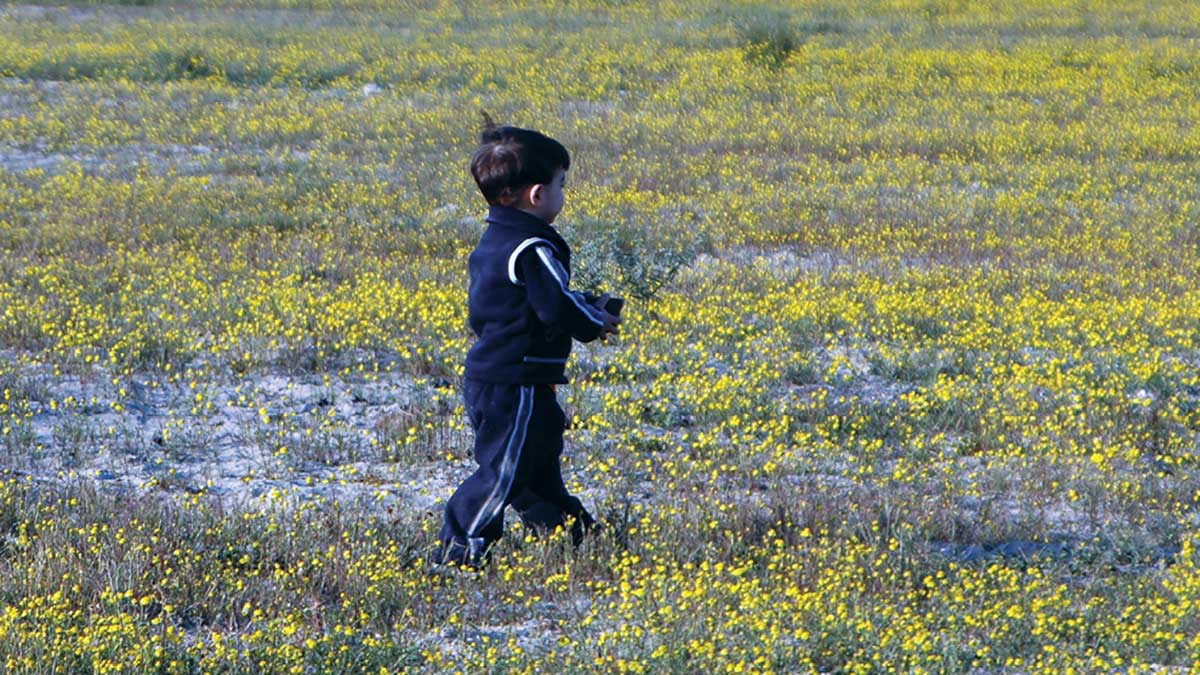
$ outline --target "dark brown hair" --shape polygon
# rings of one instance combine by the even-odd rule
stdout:
[[[499,126],[484,112],[484,128],[481,134],[481,144],[471,157],[470,170],[482,194],[489,204],[506,204],[512,199],[514,191],[529,185],[551,183],[558,169],[568,170],[570,166],[570,155],[561,143],[536,131],[510,126]]]

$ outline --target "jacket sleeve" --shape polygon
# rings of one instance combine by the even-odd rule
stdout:
[[[567,273],[548,246],[536,245],[521,253],[518,262],[518,267],[526,289],[528,299],[538,319],[545,324],[563,330],[580,342],[589,342],[599,337],[603,324],[600,311],[589,303],[581,292],[569,290]]]

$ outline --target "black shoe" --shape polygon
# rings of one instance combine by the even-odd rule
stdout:
[[[570,522],[571,524],[571,536],[573,545],[577,547],[581,545],[585,537],[590,534],[598,534],[601,529],[601,525],[595,520],[587,510],[580,506],[579,511]]]
[[[464,544],[458,540],[452,540],[441,542],[432,549],[426,557],[426,566],[428,572],[440,574],[455,570],[460,571],[481,572],[491,560],[490,548],[482,538],[472,538],[469,544]]]

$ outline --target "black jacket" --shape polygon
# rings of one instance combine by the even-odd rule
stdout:
[[[570,248],[555,229],[540,218],[514,208],[491,205],[487,219],[488,224],[469,260],[469,323],[478,339],[467,355],[465,377],[482,382],[519,384],[566,383],[565,366],[574,339],[586,342],[599,338],[603,324],[600,311],[591,304],[596,298],[570,289]]]

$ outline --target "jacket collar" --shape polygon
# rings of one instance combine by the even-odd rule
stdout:
[[[499,205],[490,205],[486,221],[491,225],[511,229],[523,234],[527,237],[543,237],[551,241],[555,246],[561,248],[560,252],[565,252],[566,244],[556,229],[550,224],[538,217],[516,208]]]
[[[550,224],[538,217],[516,208],[499,205],[490,205],[486,220],[490,224],[517,229],[535,234],[556,233]]]

